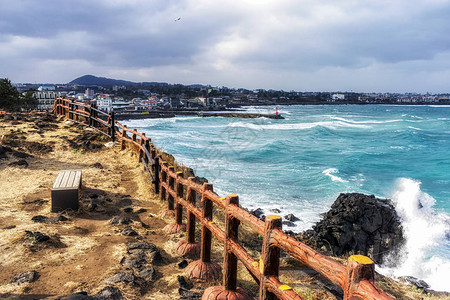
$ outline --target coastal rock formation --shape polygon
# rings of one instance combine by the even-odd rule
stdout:
[[[200,117],[217,117],[238,118],[261,118],[263,117],[273,119],[285,119],[285,118],[278,114],[270,114],[250,113],[243,113],[236,112],[238,113],[224,112],[212,112],[214,113],[208,112],[201,112],[197,114]]]
[[[347,193],[345,194],[340,194],[329,211],[325,214],[323,219],[314,226],[312,230],[309,230],[302,234],[302,238],[308,240],[318,248],[324,247],[328,250],[332,251],[334,255],[341,255],[353,253],[366,255],[370,257],[377,263],[381,263],[384,255],[397,250],[404,240],[402,233],[402,229],[400,220],[391,201],[387,199],[379,199],[375,197],[357,193]]]

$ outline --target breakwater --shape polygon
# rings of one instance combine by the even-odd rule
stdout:
[[[157,111],[135,112],[122,112],[115,115],[116,120],[130,120],[141,119],[164,118],[173,118],[177,116],[187,116],[210,117],[239,118],[248,119],[264,118],[273,119],[284,119],[284,117],[278,114],[258,113],[247,113],[243,111],[239,112],[206,112],[200,111],[178,110],[168,111]]]
[[[237,286],[237,260],[241,262],[260,286],[259,298],[300,299],[292,288],[282,283],[278,277],[279,269],[280,250],[284,251],[292,257],[315,270],[344,290],[344,299],[358,298],[367,299],[392,299],[373,284],[375,263],[369,258],[357,255],[350,257],[346,266],[340,264],[287,235],[282,230],[281,218],[273,215],[267,216],[265,221],[258,219],[239,206],[239,198],[236,194],[221,197],[214,193],[212,184],[208,183],[199,184],[195,178],[183,178],[183,171],[177,171],[177,166],[169,164],[160,158],[158,149],[152,144],[151,139],[134,129],[130,129],[116,121],[114,114],[104,115],[100,118],[96,109],[84,104],[60,98],[55,101],[54,112],[78,123],[93,127],[113,139],[119,139],[122,149],[129,147],[134,148],[157,192],[163,201],[167,202],[166,217],[175,216],[175,222],[166,228],[167,232],[178,232],[186,228],[187,232],[186,240],[176,246],[176,250],[185,255],[200,256],[200,259],[193,262],[187,268],[192,278],[207,280],[218,279],[223,266],[223,285],[207,289],[204,294],[214,297],[225,291],[230,296],[226,299],[246,299],[246,292]],[[240,223],[244,223],[264,238],[259,261],[250,256],[239,243],[237,236]],[[211,262],[211,240],[213,236],[224,245],[224,259],[222,268],[217,262]],[[213,218],[213,207],[224,212],[224,226],[217,225]],[[201,241],[195,241],[195,222],[201,223]],[[200,195],[201,207],[196,206],[197,195]],[[183,217],[183,207],[188,213]]]

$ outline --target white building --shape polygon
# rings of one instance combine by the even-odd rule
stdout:
[[[332,97],[333,100],[345,100],[345,95],[343,94],[333,94]]]
[[[99,110],[105,111],[108,113],[112,111],[113,110],[112,103],[112,99],[109,95],[103,94],[104,95],[99,95],[97,99],[97,106]]]
[[[52,110],[55,99],[60,96],[60,93],[58,92],[46,90],[47,91],[40,91],[34,92],[34,95],[37,101],[37,110],[42,111],[48,110]]]
[[[40,86],[38,89],[38,91],[55,91],[55,86]]]

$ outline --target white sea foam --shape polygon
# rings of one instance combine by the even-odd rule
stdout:
[[[413,276],[426,281],[433,289],[450,291],[450,286],[447,279],[450,278],[450,260],[437,254],[444,246],[446,239],[450,233],[450,216],[443,213],[436,213],[432,207],[435,203],[435,199],[420,189],[420,182],[405,178],[400,178],[397,183],[395,191],[392,196],[397,212],[402,220],[403,231],[406,241],[399,256],[391,259],[396,259],[396,263],[395,267],[386,267],[394,265],[392,261],[387,260],[384,266],[381,266],[379,271],[384,274],[396,277],[401,276]]]
[[[438,108],[449,108],[450,106],[450,105],[428,105],[429,107]]]
[[[353,124],[341,121],[327,121],[319,122],[303,123],[281,124],[258,124],[242,122],[233,122],[227,125],[230,127],[243,127],[256,130],[304,130],[313,128],[319,126],[334,130],[339,128],[343,128],[347,127],[352,128],[371,128],[371,126],[359,124]]]
[[[248,107],[244,107],[243,110],[248,113],[252,113],[271,114],[275,114],[276,110],[277,110],[276,107],[266,107],[254,106],[250,106]],[[284,107],[278,109],[279,114],[288,115],[290,115],[291,114],[289,110],[288,110]]]
[[[338,174],[339,172],[339,170],[335,168],[331,168],[324,170],[322,173],[327,176],[331,178],[332,181],[339,182],[349,182],[346,180],[342,179],[342,178],[335,175],[333,174]]]
[[[340,117],[333,117],[334,120],[336,120],[352,124],[382,124],[391,123],[400,122],[403,121],[398,119],[388,120],[370,120],[360,121],[352,120]]]
[[[392,149],[397,150],[403,150],[406,148],[403,146],[391,146],[388,148]]]

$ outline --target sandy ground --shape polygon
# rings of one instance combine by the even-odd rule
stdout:
[[[155,266],[156,277],[138,286],[115,282],[124,299],[180,299],[177,276],[186,274],[176,265],[184,259],[173,251],[173,246],[184,234],[166,235],[162,228],[173,221],[157,217],[166,204],[160,202],[136,157],[129,149],[121,151],[119,145],[107,148],[103,145],[109,141],[98,133],[62,120],[54,120],[43,115],[38,117],[21,117],[17,120],[0,120],[0,145],[10,148],[0,158],[0,299],[58,299],[62,296],[84,291],[94,296],[106,286],[112,286],[105,280],[118,272],[128,271],[120,262],[127,254],[127,243],[141,241],[152,243],[160,249],[163,261]],[[338,299],[337,293],[316,273],[289,259],[282,259],[280,278],[291,285],[304,299]],[[51,189],[59,172],[66,169],[81,169],[83,173],[83,191],[78,212],[51,213]],[[383,286],[399,299],[445,299],[445,296],[428,296],[413,288],[404,286],[388,278],[378,277],[376,285]],[[239,285],[248,290],[253,298],[257,295],[258,288],[242,266],[239,272]],[[128,225],[111,225],[110,220],[117,215],[132,219],[131,227],[137,232],[138,236],[125,236],[120,232]],[[38,271],[39,277],[35,282],[19,284],[10,282],[16,275],[31,270]],[[26,231],[33,233],[39,232],[48,236],[50,240],[40,243]],[[215,244],[214,258],[221,263],[223,246]],[[196,283],[191,291],[201,293],[202,289],[213,284]],[[48,217],[43,224],[31,219],[36,216]],[[248,236],[242,236],[242,244],[250,243]]]
[[[167,223],[156,216],[163,206],[152,190],[149,180],[144,176],[143,167],[138,164],[135,156],[129,150],[121,151],[117,145],[111,148],[102,147],[94,150],[72,147],[67,141],[86,133],[97,136],[97,145],[103,145],[108,141],[91,131],[73,127],[61,121],[55,123],[55,128],[36,129],[33,122],[14,121],[10,122],[2,121],[0,131],[3,145],[34,156],[25,159],[29,167],[8,165],[22,159],[8,153],[0,162],[0,298],[15,299],[33,299],[64,295],[86,290],[91,296],[106,286],[105,279],[124,269],[120,263],[126,251],[126,243],[135,240],[149,241],[162,249],[164,264],[157,267],[158,279],[139,290],[125,286],[119,286],[125,298],[168,299],[178,296],[178,284],[176,276],[184,273],[175,267],[175,263],[182,260],[172,253],[164,251],[171,238],[165,235],[162,229]],[[80,200],[80,212],[68,212],[63,214],[69,220],[53,222],[61,213],[51,213],[51,189],[59,171],[66,169],[81,169],[83,173],[83,195]],[[125,225],[110,225],[110,219],[114,216],[126,216],[133,220],[131,227],[140,234],[136,237],[123,236],[120,232]],[[30,270],[36,270],[39,274],[39,279],[35,282],[18,285],[9,281],[16,275]],[[25,231],[40,232],[51,237],[52,243],[39,244],[26,235]],[[14,147],[18,142],[41,143],[52,146],[53,151],[43,150],[35,144]],[[38,215],[49,217],[50,223],[35,223],[31,218]],[[100,162],[102,169],[93,165]]]

